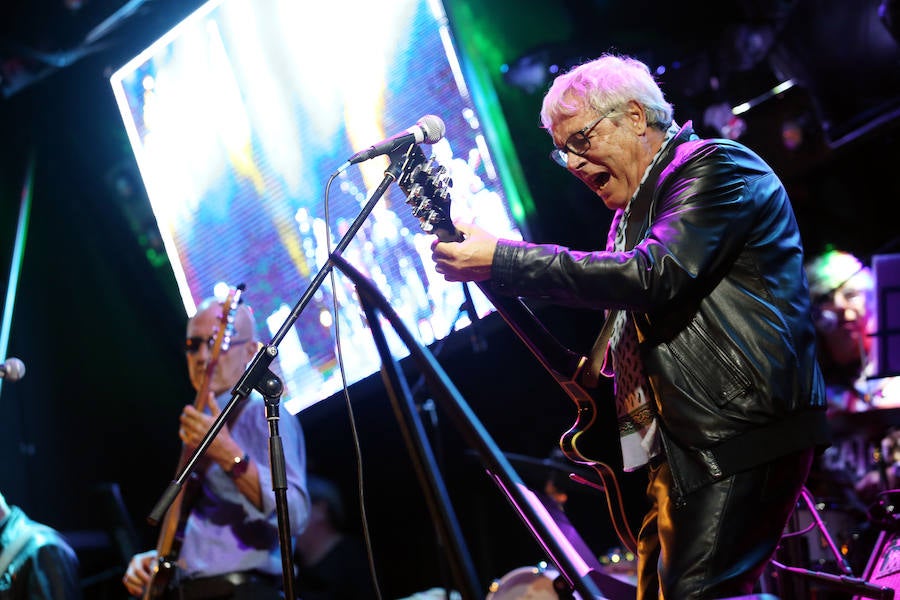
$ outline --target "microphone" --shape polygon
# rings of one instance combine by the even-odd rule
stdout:
[[[349,158],[337,171],[341,172],[351,165],[366,161],[377,156],[391,153],[408,145],[421,143],[434,144],[443,138],[446,130],[444,122],[438,117],[434,115],[425,115],[413,126],[401,133],[381,141],[364,150],[359,151]]]
[[[14,382],[24,377],[26,369],[24,364],[20,359],[13,357],[9,357],[4,363],[0,364],[0,379],[3,379],[9,382]]]

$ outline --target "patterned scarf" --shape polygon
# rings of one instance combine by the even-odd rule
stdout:
[[[638,350],[637,333],[633,321],[625,310],[619,310],[616,314],[609,345],[612,364],[604,363],[603,374],[614,378],[614,385],[617,416],[623,459],[623,470],[633,471],[646,464],[653,457],[660,453],[656,412],[650,397],[650,387],[645,375]],[[679,130],[678,126],[673,122],[667,131],[660,148],[647,168],[637,189],[625,208],[617,211],[612,222],[607,242],[607,250],[621,252],[626,250],[626,229],[634,199],[667,145]]]

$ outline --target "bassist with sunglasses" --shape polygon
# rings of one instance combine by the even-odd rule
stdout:
[[[157,549],[134,555],[122,580],[130,595],[144,598],[280,600],[283,577],[275,498],[270,471],[269,432],[264,399],[254,391],[241,403],[209,445],[195,473],[179,495],[185,498],[170,507],[167,522],[173,517],[178,530],[167,537],[167,524],[163,524]],[[258,350],[253,311],[248,305],[210,298],[203,301],[187,325],[185,353],[190,379],[198,394],[194,404],[187,404],[180,415],[178,433],[188,457],[197,448],[220,411],[231,398],[233,388]],[[304,437],[299,420],[280,406],[279,432],[284,448],[290,527],[295,536],[305,527],[310,510],[306,484],[306,461]]]

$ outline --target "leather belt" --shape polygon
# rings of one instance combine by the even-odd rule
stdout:
[[[236,571],[208,577],[185,579],[180,582],[174,596],[183,600],[197,600],[228,595],[238,587],[249,584],[265,585],[274,589],[281,589],[281,578],[256,571]]]

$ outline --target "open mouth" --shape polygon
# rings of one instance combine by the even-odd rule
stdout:
[[[610,174],[606,172],[603,172],[594,177],[594,184],[597,189],[602,189],[609,182],[610,178]]]

